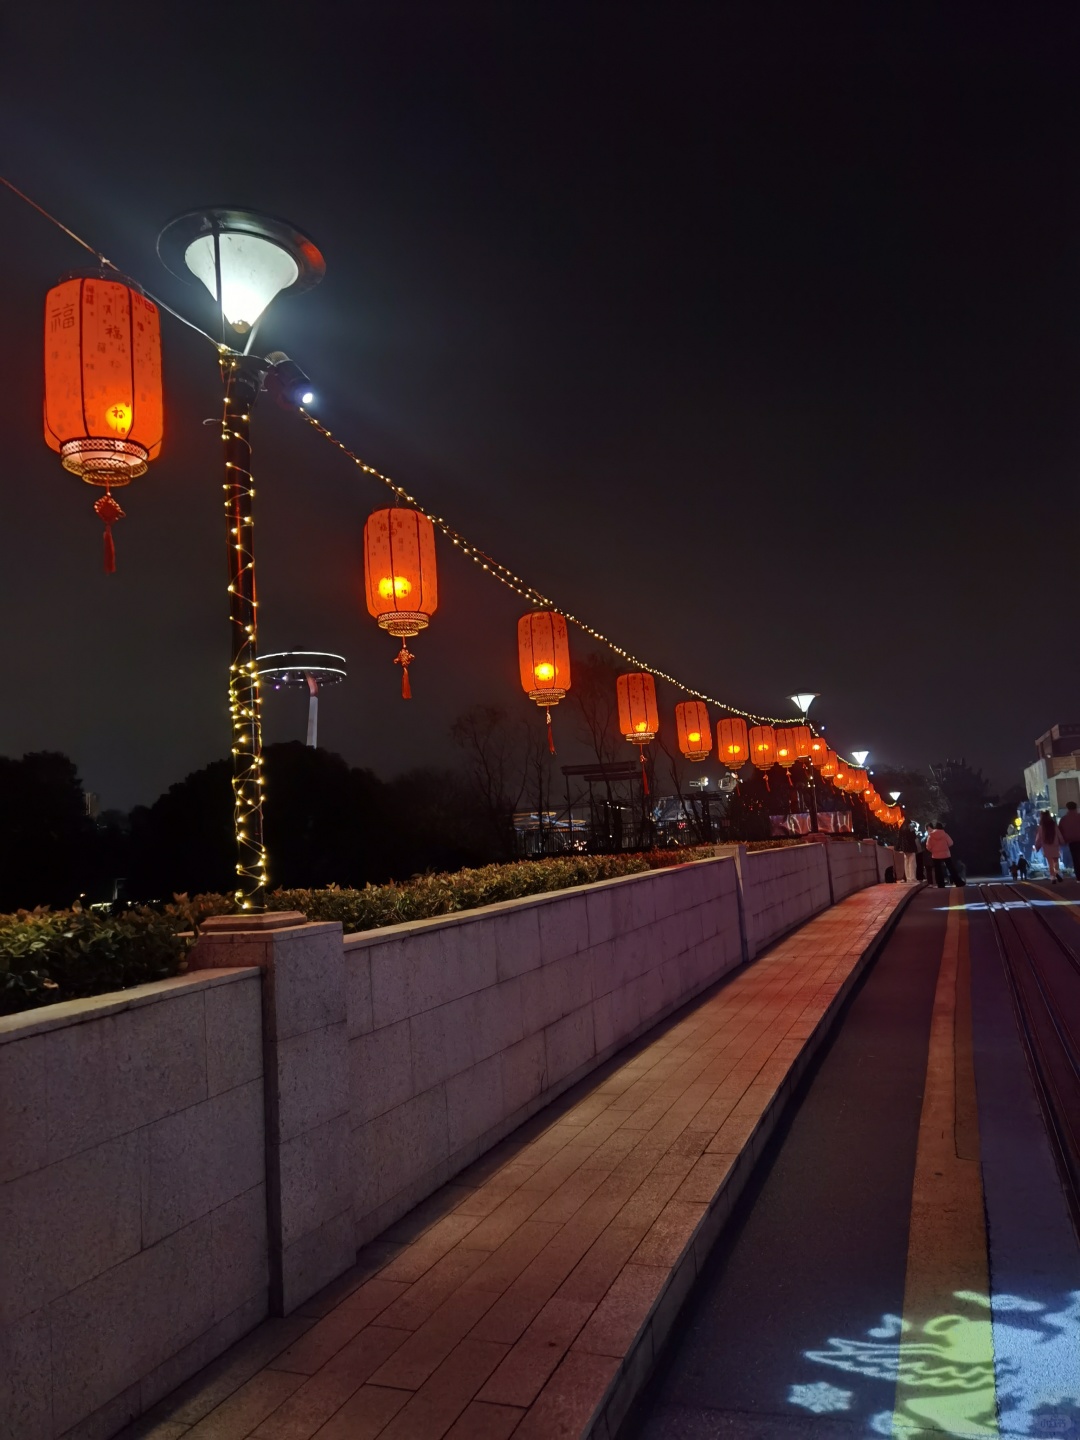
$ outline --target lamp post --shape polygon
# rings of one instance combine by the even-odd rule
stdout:
[[[811,760],[804,760],[809,782],[809,816],[811,833],[818,834],[818,818],[816,792],[816,772]],[[819,698],[818,693],[800,692],[788,697],[800,712],[803,723],[805,726],[808,711],[814,700]]]
[[[855,750],[850,753],[857,768],[864,768],[870,753],[869,750]]]
[[[219,356],[223,393],[222,439],[224,454],[231,649],[229,676],[229,703],[232,734],[234,817],[238,855],[236,899],[245,912],[263,911],[268,880],[262,821],[262,747],[257,649],[257,607],[253,525],[254,486],[251,468],[250,413],[275,361],[249,354],[257,326],[269,303],[283,290],[304,290],[319,282],[325,271],[323,257],[313,242],[289,223],[248,210],[214,207],[185,213],[168,223],[158,239],[158,253],[167,267],[183,278],[195,277],[205,285],[218,306],[221,329]]]

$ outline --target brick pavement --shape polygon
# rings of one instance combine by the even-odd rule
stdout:
[[[724,980],[577,1085],[362,1251],[355,1267],[289,1318],[267,1322],[126,1431],[129,1440],[375,1440],[555,1440],[614,1436],[794,1085],[866,956],[914,887],[880,885],[848,897]]]

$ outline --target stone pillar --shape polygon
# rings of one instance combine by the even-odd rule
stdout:
[[[750,932],[750,910],[747,902],[746,889],[749,882],[747,867],[747,848],[745,843],[732,843],[715,846],[716,857],[729,857],[734,859],[736,874],[736,885],[739,913],[742,960],[744,964],[756,956],[756,944]]]
[[[309,923],[297,911],[213,917],[203,923],[189,963],[194,970],[258,965],[263,971],[262,998],[266,1134],[266,1170],[271,1314],[286,1315],[355,1262],[355,1247],[349,1161],[349,1106],[344,955],[340,922]]]

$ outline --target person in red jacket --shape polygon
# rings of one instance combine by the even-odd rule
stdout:
[[[1078,879],[1080,876],[1080,814],[1076,802],[1071,801],[1066,804],[1065,812],[1059,817],[1059,831],[1070,852],[1073,868]]]
[[[954,886],[962,886],[963,882],[951,853],[954,842],[944,829],[942,823],[938,820],[929,831],[926,842],[926,847],[933,862],[937,888],[946,888],[945,876],[947,871]]]

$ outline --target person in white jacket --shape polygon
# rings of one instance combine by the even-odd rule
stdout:
[[[1063,883],[1060,873],[1060,855],[1063,839],[1057,823],[1049,810],[1044,810],[1041,815],[1034,842],[1034,850],[1041,850],[1046,860],[1052,883]]]

